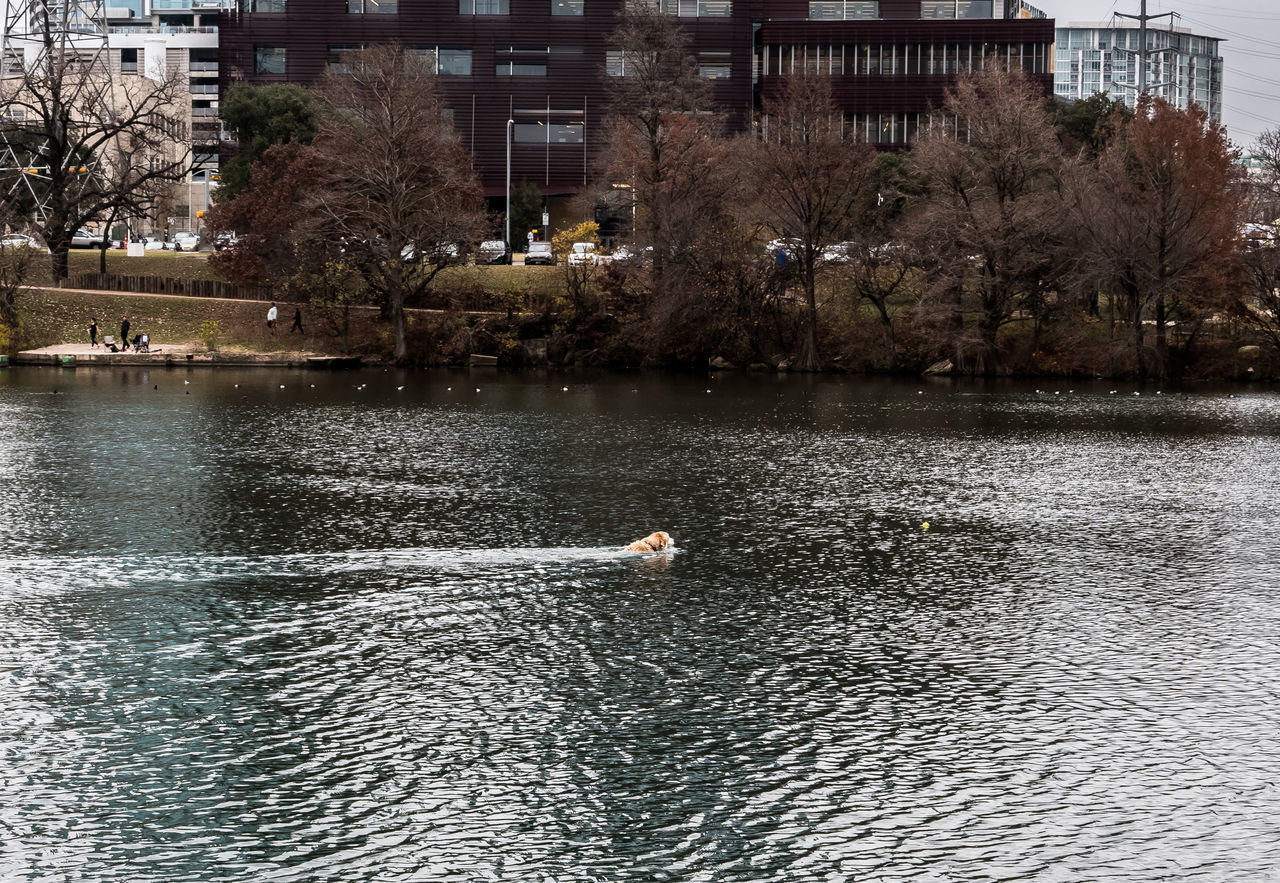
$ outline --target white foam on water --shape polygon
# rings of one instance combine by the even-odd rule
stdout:
[[[304,577],[371,571],[425,571],[452,572],[485,569],[528,568],[543,570],[569,565],[606,564],[644,558],[670,558],[679,551],[674,545],[661,552],[629,552],[620,547],[517,547],[487,549],[435,548],[374,549],[319,553],[289,553],[276,555],[160,554],[137,553],[42,557],[0,556],[0,598],[58,595],[70,591],[117,590],[143,584],[189,585],[217,581],[270,577]]]

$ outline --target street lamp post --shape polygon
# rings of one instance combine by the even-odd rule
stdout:
[[[505,244],[509,253],[513,251],[511,240],[511,221],[510,217],[511,199],[511,157],[512,135],[514,120],[509,118],[506,127],[506,202],[505,225]]]

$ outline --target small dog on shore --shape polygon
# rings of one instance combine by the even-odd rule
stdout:
[[[668,533],[664,531],[657,531],[644,538],[636,541],[624,547],[624,551],[633,552],[656,552],[665,551],[671,544],[671,539]]]

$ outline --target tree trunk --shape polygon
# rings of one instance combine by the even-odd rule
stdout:
[[[1146,364],[1144,350],[1144,330],[1142,322],[1142,302],[1139,292],[1131,289],[1128,293],[1130,304],[1133,341],[1137,375],[1139,379],[1144,379],[1146,375]]]
[[[397,365],[406,364],[408,360],[406,334],[406,321],[403,296],[394,296],[389,296],[392,317],[394,349],[393,354],[394,360]]]
[[[948,322],[953,364],[957,371],[963,370],[966,361],[962,350],[963,328],[963,285],[957,283],[951,287],[950,294]]]
[[[1155,307],[1155,373],[1158,380],[1163,381],[1167,379],[1168,371],[1168,346],[1166,332],[1166,305],[1163,293],[1156,296]]]
[[[817,331],[818,321],[816,301],[816,285],[812,268],[805,274],[804,282],[806,299],[806,318],[804,336],[802,343],[798,369],[804,371],[820,371],[820,365],[817,349]]]
[[[66,242],[54,244],[50,242],[50,261],[52,277],[55,282],[67,279],[69,274],[68,269],[68,246]]]

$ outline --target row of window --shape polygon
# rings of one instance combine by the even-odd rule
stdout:
[[[1019,43],[931,44],[865,44],[771,45],[764,48],[762,71],[763,75],[782,75],[807,71],[839,76],[913,75],[950,75],[972,72],[981,68],[985,61],[992,60],[1035,74],[1049,74],[1049,47],[1042,43]]]
[[[992,60],[1034,74],[1049,74],[1047,45],[1040,43],[968,43],[964,44],[829,44],[773,45],[764,47],[762,75],[782,75],[807,71],[837,76],[919,75],[951,75],[979,70],[984,63]],[[583,54],[581,46],[545,46],[541,47],[512,47],[495,50],[494,75],[547,77],[549,56]],[[431,62],[436,73],[445,76],[472,76],[473,51],[469,48],[432,47],[409,47],[410,51]],[[729,50],[706,50],[698,53],[698,75],[710,79],[729,78],[732,72]],[[255,74],[286,74],[286,51],[284,47],[257,45],[254,54]],[[619,49],[605,52],[605,74],[625,77],[636,62]],[[348,70],[344,56],[361,48],[357,45],[330,45],[328,67],[336,73]]]
[[[495,50],[494,72],[496,76],[528,76],[543,77],[547,75],[549,57],[557,55],[583,55],[582,46],[545,46],[541,47],[513,47]],[[471,76],[473,72],[473,50],[465,48],[411,46],[406,50],[426,60],[439,76]],[[707,79],[721,79],[732,76],[729,50],[706,50],[698,54],[698,74]],[[285,50],[281,47],[259,46],[255,48],[255,73],[270,74],[285,74]],[[350,68],[347,56],[360,50],[359,44],[329,45],[327,69],[335,73],[347,73]],[[626,76],[629,66],[622,50],[610,50],[606,53],[605,72],[611,76]]]
[[[874,20],[880,18],[879,0],[809,0],[809,20]],[[993,0],[923,0],[921,7],[921,19],[991,19],[993,14]]]
[[[655,5],[662,13],[680,17],[728,17],[732,15],[732,0],[657,0]],[[510,0],[458,0],[458,14],[463,15],[488,16],[510,16]],[[399,14],[399,0],[345,0],[347,12],[351,14]],[[287,0],[241,0],[242,11],[257,13],[285,13]],[[585,0],[551,0],[551,16],[583,16],[585,12]]]
[[[915,140],[919,135],[935,126],[952,135],[959,135],[958,119],[953,115],[923,112],[892,112],[888,113],[851,113],[839,115],[841,137],[845,140],[858,140],[871,144],[907,144]],[[764,137],[769,138],[770,120],[767,116],[762,119],[761,126]]]

